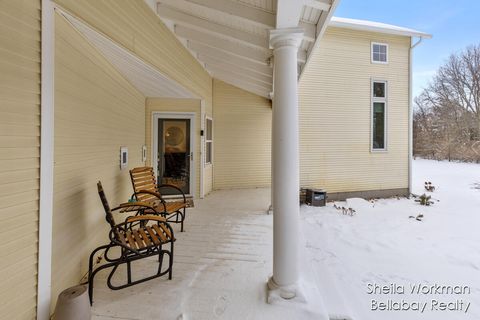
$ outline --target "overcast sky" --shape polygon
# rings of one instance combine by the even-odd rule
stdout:
[[[336,11],[334,16],[381,22],[414,29],[432,34],[433,38],[429,40],[424,40],[421,45],[415,48],[414,57],[414,64],[413,91],[415,96],[422,91],[422,87],[426,86],[438,68],[452,53],[460,51],[472,44],[480,44],[480,0],[382,0],[340,0],[340,4]]]

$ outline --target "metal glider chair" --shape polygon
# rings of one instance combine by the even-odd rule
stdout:
[[[184,232],[184,223],[187,204],[186,197],[183,191],[176,186],[168,184],[157,185],[153,169],[152,167],[140,167],[130,170],[130,175],[134,193],[132,197],[139,201],[152,204],[156,212],[158,212],[165,217],[168,222],[179,223],[181,224],[181,232]],[[171,188],[177,190],[184,200],[165,201],[161,194],[160,189],[163,188]],[[148,214],[153,213],[151,210],[145,210],[142,214]]]
[[[113,290],[118,290],[127,287],[168,274],[168,278],[172,279],[173,253],[175,240],[173,230],[165,218],[157,215],[141,215],[128,217],[124,222],[117,224],[113,217],[113,212],[118,211],[119,213],[130,212],[138,212],[144,210],[154,211],[156,209],[148,204],[139,202],[127,203],[121,205],[111,210],[107,200],[101,182],[97,182],[98,192],[104,208],[106,220],[109,224],[111,229],[109,233],[110,243],[96,248],[91,254],[89,260],[89,268],[88,279],[90,304],[93,304],[93,290],[94,278],[97,273],[103,269],[112,268],[108,277],[107,282],[108,287]],[[138,280],[132,281],[131,269],[131,262],[152,256],[158,256],[158,270],[156,274]],[[127,282],[121,285],[112,285],[112,278],[118,268],[121,264],[126,264],[127,274]],[[101,265],[94,269],[93,266],[95,255],[99,250],[105,250],[104,257],[106,263]],[[120,253],[119,257],[112,257],[111,248],[120,248]],[[168,267],[162,269],[163,258],[166,254],[168,257]]]

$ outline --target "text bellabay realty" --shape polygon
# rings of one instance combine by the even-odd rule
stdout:
[[[367,283],[367,294],[372,295],[405,295],[430,296],[431,299],[422,301],[410,301],[403,299],[399,300],[395,299],[389,299],[380,301],[379,299],[372,299],[370,305],[371,311],[417,311],[422,313],[428,311],[451,311],[468,312],[471,303],[462,299],[454,299],[444,300],[445,296],[459,296],[472,294],[470,286],[458,285],[420,284],[422,283],[409,284],[408,286],[392,283],[386,285],[382,285],[375,283]],[[438,298],[435,296],[442,296],[444,297]]]

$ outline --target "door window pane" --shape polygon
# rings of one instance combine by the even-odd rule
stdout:
[[[179,188],[186,194],[190,194],[190,157],[191,153],[190,138],[190,119],[159,119],[158,126],[158,165],[157,169],[158,174],[157,181],[160,184],[168,184],[173,185]],[[175,194],[179,192],[171,188],[163,188],[161,192],[168,195]]]
[[[212,156],[213,150],[212,146],[213,144],[213,123],[212,119],[208,118],[206,120],[206,127],[205,152],[205,163],[207,164],[211,164],[212,162],[213,154]]]
[[[206,143],[206,163],[208,164],[212,163],[212,143],[211,141]]]
[[[206,140],[212,140],[212,120],[207,118],[206,123],[207,133]]]

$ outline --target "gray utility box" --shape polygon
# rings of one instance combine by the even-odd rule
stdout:
[[[326,205],[327,193],[325,190],[319,189],[306,189],[306,197],[305,202],[307,205],[316,206],[324,206]]]

